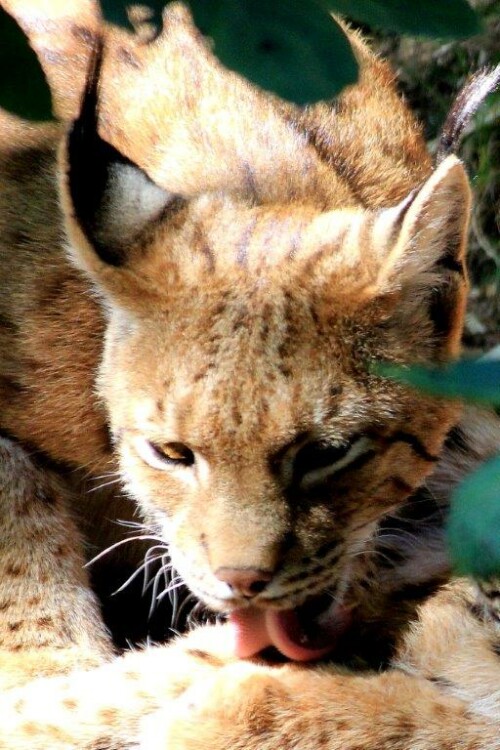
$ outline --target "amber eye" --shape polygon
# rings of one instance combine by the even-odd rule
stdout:
[[[177,442],[171,442],[160,444],[150,443],[151,446],[158,458],[165,462],[173,464],[177,464],[185,466],[190,466],[194,464],[195,458],[193,451],[184,444]]]

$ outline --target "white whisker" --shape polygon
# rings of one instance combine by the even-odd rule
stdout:
[[[164,572],[166,587],[162,592],[158,593],[154,591],[153,596],[153,600],[157,605],[162,601],[165,596],[168,596],[172,608],[171,621],[172,623],[176,622],[179,602],[178,590],[185,586],[184,582],[181,576],[177,574],[173,576],[171,575],[174,571],[170,563],[168,569],[163,568],[160,572]],[[169,581],[169,576],[172,576]]]
[[[179,578],[174,584],[170,583],[166,589],[161,592],[156,596],[156,600],[159,602],[166,596],[168,596],[184,586],[183,580]]]
[[[163,570],[165,566],[165,558],[169,556],[164,544],[158,544],[148,549],[145,554],[143,566],[144,570],[144,576],[142,594],[145,595],[151,583],[149,579],[149,566],[161,560],[162,562],[161,570]],[[155,551],[161,551],[160,554],[154,555]]]
[[[186,618],[186,621],[188,621],[192,614],[194,610],[198,605],[199,603],[194,594],[188,594],[185,598],[182,603],[179,607],[176,613],[175,619],[172,619],[172,625],[176,626],[178,624],[182,614],[188,604],[194,600],[194,604]]]
[[[146,581],[148,566],[152,564],[156,561],[161,559],[162,555],[159,555],[151,560],[145,560],[126,580],[120,587],[113,592],[112,595],[113,596],[121,592],[131,583],[143,572]],[[143,585],[143,594],[145,589]]]
[[[160,568],[156,573],[153,580],[151,600],[151,604],[149,613],[149,617],[151,617],[158,602],[158,591],[162,580],[165,580],[165,569],[170,569],[170,562],[161,566]]]
[[[117,484],[121,481],[119,477],[109,481],[105,482],[96,486],[94,486],[88,490],[88,494],[93,493],[103,489]]]
[[[100,559],[104,557],[116,549],[128,543],[136,541],[158,541],[156,538],[149,535],[140,535],[120,540],[103,550],[86,563],[84,567],[88,567],[93,564]]]

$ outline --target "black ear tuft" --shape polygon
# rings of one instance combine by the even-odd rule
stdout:
[[[68,186],[75,217],[99,257],[108,264],[118,266],[125,264],[129,250],[175,198],[152,181],[145,172],[98,135],[98,94],[102,57],[102,45],[94,52],[79,116],[72,125],[67,141]]]
[[[457,96],[448,114],[441,133],[436,158],[438,164],[451,154],[456,153],[463,135],[472,118],[488,95],[494,91],[500,84],[500,64],[494,68],[484,68],[478,71],[467,80]]]

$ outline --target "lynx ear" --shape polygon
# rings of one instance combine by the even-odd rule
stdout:
[[[460,161],[454,156],[449,156],[439,166],[419,191],[412,195],[397,208],[385,212],[392,235],[391,248],[379,267],[376,285],[377,295],[390,295],[398,292],[400,315],[406,317],[407,324],[420,326],[423,336],[427,332],[445,357],[455,353],[460,339],[467,293],[467,281],[465,265],[465,256],[471,199],[471,192],[465,171]]]
[[[86,267],[95,265],[89,256],[89,251],[106,264],[112,266],[126,266],[132,252],[143,243],[146,234],[176,198],[155,184],[145,172],[100,137],[98,133],[98,103],[97,99],[100,58],[99,53],[93,63],[79,116],[72,125],[68,134],[63,155],[65,178],[63,189],[66,205],[66,210],[76,227],[70,227],[70,234],[79,236],[80,231],[90,247],[80,247],[81,243],[76,241],[74,251],[76,261]]]

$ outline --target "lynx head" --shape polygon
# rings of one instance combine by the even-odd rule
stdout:
[[[88,94],[79,119],[74,123],[66,144],[63,194],[72,255],[96,288],[108,322],[99,381],[125,483],[147,519],[169,542],[174,563],[192,590],[215,610],[235,610],[249,604],[266,609],[292,609],[322,591],[340,592],[349,577],[350,564],[383,515],[400,506],[434,467],[445,435],[457,415],[456,407],[414,392],[373,373],[373,362],[443,362],[456,355],[462,324],[466,285],[463,261],[470,197],[462,163],[450,155],[423,183],[397,205],[374,210],[354,204],[345,208],[325,205],[325,196],[337,177],[310,165],[306,188],[289,164],[284,175],[280,159],[301,145],[291,127],[286,144],[263,132],[261,148],[269,148],[274,174],[266,161],[265,180],[253,162],[248,163],[249,178],[228,190],[207,177],[207,190],[170,192],[97,135],[95,91]],[[202,186],[204,163],[193,162],[197,182]],[[234,177],[237,153],[225,167]],[[261,112],[256,106],[253,129],[258,131]],[[275,114],[281,133],[287,129]]]

